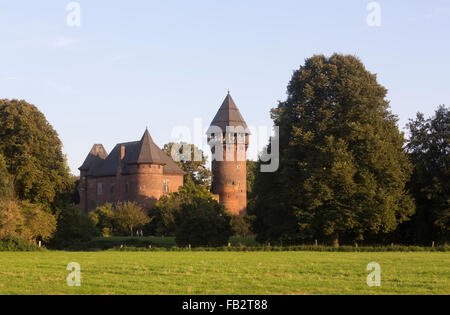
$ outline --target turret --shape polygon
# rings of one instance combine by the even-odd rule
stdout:
[[[246,214],[247,206],[247,189],[246,152],[248,148],[250,131],[229,92],[212,122],[210,127],[207,132],[208,138],[212,153],[212,170],[213,174],[212,189],[212,193],[218,196],[221,204],[225,206],[229,213],[242,216]]]

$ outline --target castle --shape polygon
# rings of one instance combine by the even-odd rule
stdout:
[[[79,188],[81,209],[88,213],[103,204],[124,201],[133,201],[148,209],[152,208],[162,196],[177,191],[183,185],[185,172],[180,169],[176,163],[155,144],[147,129],[140,141],[117,144],[109,155],[102,144],[94,144],[80,169],[80,181]],[[246,167],[246,153],[249,142],[249,132],[247,126],[229,92],[207,132],[214,158],[212,162],[213,181],[212,186],[212,192],[231,214],[242,215],[246,214],[247,200]]]

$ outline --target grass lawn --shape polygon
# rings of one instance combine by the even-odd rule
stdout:
[[[0,253],[0,294],[224,294],[228,295],[245,294],[450,294],[450,253],[331,253],[309,252],[112,252],[83,253],[49,251],[45,252],[13,253]],[[378,262],[382,269],[382,286],[374,288],[367,287],[366,278],[369,273],[366,268],[369,262]],[[69,273],[65,268],[70,261],[81,264],[82,287],[68,287],[65,280]]]

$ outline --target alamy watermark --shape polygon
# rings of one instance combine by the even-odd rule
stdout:
[[[66,22],[69,27],[80,27],[81,25],[81,7],[79,2],[77,2],[73,1],[73,2],[68,3],[65,10],[69,12],[66,18]]]
[[[367,278],[367,285],[370,287],[380,287],[381,285],[381,267],[379,263],[375,262],[370,262],[367,267],[367,271],[371,271]]]
[[[368,26],[371,27],[381,27],[381,7],[380,3],[376,2],[369,2],[366,9],[370,12],[366,20]]]
[[[251,146],[251,153],[258,156],[261,163],[261,167],[260,171],[265,173],[277,171],[280,163],[279,150],[279,127],[277,126],[270,128],[262,126],[258,128],[257,127],[227,126],[224,131],[220,126],[211,126],[206,131],[203,127],[202,119],[195,119],[193,130],[187,126],[177,126],[172,129],[171,137],[176,144],[172,147],[171,154],[173,160],[177,161],[192,161],[201,162],[203,157],[201,152],[197,151],[189,144],[193,144],[202,151],[206,153],[211,152],[211,161],[224,162],[245,162],[247,159],[247,153]],[[269,140],[270,146],[270,151],[267,145]]]
[[[66,279],[67,285],[71,287],[80,287],[81,285],[81,269],[80,264],[76,263],[77,262],[73,262],[68,264],[66,269],[71,272],[70,273]]]

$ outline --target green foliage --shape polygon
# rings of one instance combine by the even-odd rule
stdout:
[[[436,110],[434,117],[426,119],[423,114],[418,113],[415,120],[410,120],[408,126],[410,133],[410,138],[407,149],[414,164],[414,172],[409,185],[417,204],[417,212],[411,223],[405,224],[404,231],[406,240],[413,240],[418,243],[425,243],[429,244],[433,241],[450,242],[450,139],[449,135],[450,117],[450,110],[443,105]]]
[[[11,200],[7,201],[0,201],[0,240],[9,237],[18,237],[21,235],[23,227],[25,220],[19,204],[14,201]]]
[[[114,205],[113,220],[113,225],[116,230],[123,235],[127,234],[133,236],[133,231],[142,228],[152,220],[149,217],[140,206],[135,203],[131,202],[120,202]]]
[[[93,211],[89,213],[89,217],[94,224],[97,228],[99,232],[101,232],[102,236],[107,237],[112,235],[114,227],[114,218],[113,205],[110,203],[105,204],[105,205],[98,207]]]
[[[185,181],[186,182],[192,181],[194,184],[205,186],[208,190],[211,185],[211,180],[212,172],[208,169],[206,165],[207,159],[204,154],[203,151],[194,145],[181,142],[182,143],[174,143],[172,142],[164,145],[163,150],[166,154],[175,159],[174,160],[182,170],[186,172]],[[174,158],[176,154],[179,158],[178,159]]]
[[[175,214],[176,234],[176,242],[178,246],[182,247],[190,245],[195,246],[208,246],[212,247],[223,246],[227,244],[232,233],[230,217],[225,210],[225,208],[216,201],[212,199],[206,200],[196,200],[192,203],[185,203],[181,205],[181,210]]]
[[[210,191],[204,186],[195,184],[191,181],[187,181],[184,186],[180,188],[178,192],[167,195],[162,197],[151,211],[150,214],[154,219],[152,223],[152,229],[155,235],[176,235],[176,242],[181,246],[186,246],[190,244],[193,246],[217,246],[214,244],[220,244],[220,246],[226,244],[232,232],[230,222],[230,217],[226,213],[224,208],[215,201]]]
[[[25,239],[18,237],[12,236],[8,236],[8,237],[1,239],[0,240],[0,252],[22,252],[39,251],[43,249],[41,248],[40,248],[34,243],[26,239]]]
[[[391,232],[414,213],[415,207],[412,199],[404,187],[410,176],[412,167],[403,149],[404,137],[397,127],[397,118],[390,113],[385,88],[378,84],[376,75],[369,73],[358,58],[336,54],[331,57],[315,56],[306,60],[305,65],[295,72],[288,86],[288,98],[271,111],[276,125],[280,127],[280,170],[276,173],[258,173],[254,188],[257,198],[255,205],[255,227],[260,241],[274,241],[295,242],[318,239],[333,241],[337,244],[342,236],[358,240],[364,239],[367,234],[381,234]]]
[[[48,242],[53,236],[56,231],[56,218],[51,214],[43,210],[42,206],[23,201],[21,203],[21,207],[24,219],[24,227],[21,236],[31,241],[41,241]]]
[[[68,205],[58,214],[57,223],[57,229],[55,236],[52,240],[51,245],[59,249],[64,248],[64,249],[77,244],[90,241],[98,234],[94,224],[85,213],[84,213],[75,205]]]
[[[251,225],[248,217],[235,216],[233,215],[230,222],[232,227],[232,234],[233,236],[246,238],[252,235],[251,229]]]
[[[58,194],[65,192],[70,185],[69,170],[66,164],[65,157],[62,152],[62,145],[56,132],[48,122],[42,113],[34,106],[25,101],[0,99],[0,153],[4,159],[0,164],[6,164],[7,171],[14,179],[14,188],[16,196],[21,200],[27,200],[31,202],[46,205],[50,205]]]
[[[56,229],[56,220],[54,216],[42,209],[42,206],[30,203],[25,201],[19,202],[11,200],[7,201],[0,201],[0,239],[11,237],[18,237],[27,240],[31,242],[42,241],[46,242],[50,240]]]
[[[175,218],[176,214],[180,212],[183,206],[189,204],[197,204],[201,200],[207,200],[205,201],[213,200],[213,196],[209,190],[204,186],[195,184],[191,181],[187,181],[184,186],[180,188],[178,192],[164,196],[157,202],[155,206],[150,212],[150,216],[154,218],[150,226],[151,232],[156,235],[174,236],[176,231]]]
[[[13,180],[12,176],[8,173],[6,162],[2,154],[0,152],[0,201],[5,200],[9,200],[13,198],[14,187],[13,184]]]

